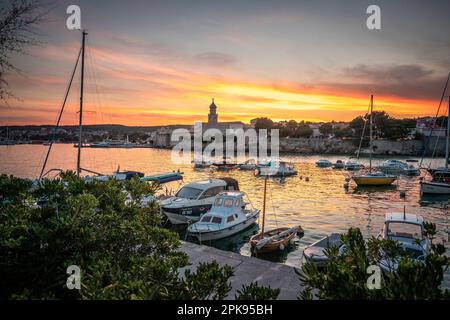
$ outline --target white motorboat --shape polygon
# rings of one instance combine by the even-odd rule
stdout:
[[[245,193],[238,191],[228,191],[218,194],[215,198],[214,203],[209,211],[202,216],[201,220],[193,224],[188,227],[188,235],[196,238],[200,241],[206,241],[215,240],[231,236],[251,226],[257,219],[260,211],[251,207],[250,204],[245,202],[243,197]]]
[[[333,164],[329,160],[323,159],[321,159],[315,162],[315,163],[317,167],[323,168],[327,168],[332,166]]]
[[[333,247],[341,248],[344,245],[341,239],[341,235],[337,233],[333,233],[321,239],[306,247],[303,252],[303,259],[307,262],[314,263],[317,267],[322,268],[324,267],[326,263],[328,258],[327,258],[325,253],[326,249]]]
[[[398,160],[392,159],[382,162],[377,168],[379,171],[386,173],[393,173],[391,174],[401,173],[408,168],[408,167],[407,163]]]
[[[214,201],[215,196],[224,191],[231,190],[239,190],[238,183],[235,179],[229,178],[222,178],[218,179],[212,179],[193,182],[185,185],[178,190],[174,197],[162,200],[160,203],[161,210],[164,215],[166,215],[172,224],[186,224],[190,222],[198,221],[202,215],[206,213],[211,207]]]
[[[268,176],[279,177],[296,175],[298,173],[297,172],[292,164],[282,161],[277,160],[274,160],[270,161],[269,165],[259,165],[255,170],[255,174],[257,175],[264,176]]]
[[[410,257],[415,260],[424,261],[431,249],[431,245],[428,239],[424,235],[423,218],[417,215],[404,212],[402,213],[397,212],[393,213],[387,213],[385,216],[385,221],[384,226],[377,239],[390,239],[398,242],[405,251],[410,254]],[[385,258],[380,261],[380,266],[384,271],[391,272],[395,271],[397,269],[400,257],[391,259]],[[382,256],[385,255],[382,251]]]

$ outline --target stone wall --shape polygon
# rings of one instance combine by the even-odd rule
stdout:
[[[359,141],[336,139],[308,138],[280,138],[280,152],[292,153],[315,154],[355,154],[358,148]],[[383,155],[394,155],[417,156],[421,156],[425,146],[427,150],[426,156],[430,156],[435,148],[436,140],[427,141],[417,140],[394,141],[388,140],[373,140],[374,154]],[[445,155],[445,139],[441,138],[438,142],[436,149],[436,156],[441,156]],[[361,152],[366,155],[369,150],[364,148]]]

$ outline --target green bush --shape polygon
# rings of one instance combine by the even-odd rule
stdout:
[[[111,180],[104,182],[95,181],[87,183],[72,172],[64,172],[58,179],[44,180],[35,187],[31,181],[4,175],[0,177],[0,299],[197,299],[223,299],[230,290],[229,278],[234,274],[229,266],[220,267],[214,262],[200,265],[194,273],[187,270],[182,278],[179,270],[189,265],[187,255],[180,251],[180,242],[177,234],[161,227],[162,219],[158,205],[154,201],[145,206],[140,205],[143,197],[154,194],[158,186],[142,183],[138,179],[122,182]],[[69,275],[65,272],[70,265],[78,265],[81,270],[81,290],[68,290],[66,284]]]
[[[380,240],[372,237],[366,244],[359,229],[351,228],[342,238],[345,248],[340,252],[338,248],[334,247],[326,250],[327,262],[323,270],[319,270],[316,265],[309,263],[303,264],[300,281],[306,288],[299,294],[299,299],[310,299],[314,296],[319,299],[390,299],[394,300],[401,299],[450,299],[449,291],[440,287],[444,273],[449,265],[448,258],[444,255],[445,249],[442,245],[432,245],[432,251],[427,257],[424,263],[412,259],[409,255],[397,242],[390,240]],[[383,258],[392,261],[401,256],[397,270],[390,273],[382,272],[382,284],[380,289],[368,289],[367,284],[367,268],[372,265],[379,265],[382,258],[380,253],[381,249],[385,253]],[[436,232],[435,225],[425,223],[425,233],[431,240]]]

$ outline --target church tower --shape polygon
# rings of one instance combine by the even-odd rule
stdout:
[[[212,98],[212,102],[210,106],[209,107],[210,111],[208,115],[208,124],[217,124],[218,122],[217,106],[216,106],[214,102],[214,98]]]

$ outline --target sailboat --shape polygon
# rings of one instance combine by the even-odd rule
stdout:
[[[420,181],[420,190],[422,195],[450,195],[450,171],[449,167],[450,139],[450,95],[449,97],[447,129],[446,140],[445,167],[434,170],[433,175],[432,181]]]
[[[265,231],[265,223],[266,201],[267,181],[268,177],[266,176],[264,180],[264,189],[263,206],[262,227],[261,232],[255,235],[250,238],[251,249],[253,253],[265,253],[277,251],[281,251],[285,249],[293,238],[298,234],[303,233],[303,229],[299,226],[291,227],[292,228],[285,227],[277,228],[269,231]]]
[[[369,145],[370,153],[369,172],[365,174],[358,175],[354,175],[352,178],[358,186],[387,186],[392,184],[397,178],[396,176],[387,174],[377,171],[372,172],[372,156],[373,150],[372,146],[373,124],[373,95],[371,95],[370,106],[370,140]]]

